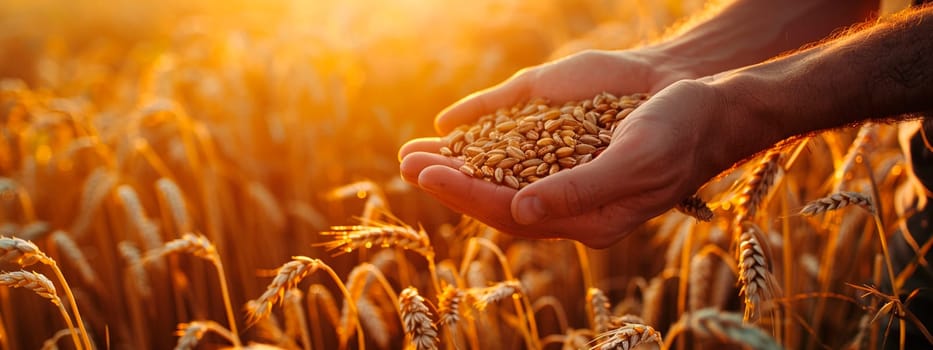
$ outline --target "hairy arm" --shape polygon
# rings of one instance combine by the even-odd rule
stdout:
[[[731,163],[784,138],[847,125],[870,119],[883,119],[887,120],[908,118],[907,113],[933,110],[933,6],[924,6],[887,17],[805,50],[773,60],[716,76],[710,84],[720,94],[726,106],[743,106],[735,113],[731,113],[732,123],[722,123],[735,126],[730,131],[735,140],[747,140],[731,159],[721,159],[725,163]],[[755,133],[756,137],[736,137],[750,132]]]
[[[792,0],[788,1],[736,0],[711,7],[671,33],[664,40],[643,49],[667,58],[671,69],[683,71],[695,77],[705,76],[760,62],[780,54],[820,40],[841,29],[873,17],[879,7],[880,0]]]

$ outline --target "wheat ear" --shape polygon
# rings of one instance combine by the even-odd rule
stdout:
[[[141,262],[146,262],[151,261],[169,254],[180,253],[187,253],[200,258],[207,260],[212,263],[218,273],[218,277],[227,315],[230,330],[234,335],[238,335],[235,315],[233,310],[226,277],[220,256],[213,244],[204,236],[200,234],[185,233],[182,237],[165,243],[161,248],[153,249],[146,253]],[[241,346],[238,336],[232,338],[234,345],[238,347]]]
[[[468,292],[475,301],[473,306],[479,310],[483,310],[490,304],[499,301],[508,297],[519,296],[523,295],[523,290],[520,282],[516,280],[505,281],[499,282],[491,286],[483,288],[471,288]]]
[[[438,324],[446,326],[454,326],[460,321],[460,308],[459,306],[466,294],[462,290],[453,285],[446,285],[438,297]]]
[[[723,312],[716,309],[709,308],[690,313],[684,313],[676,324],[672,326],[664,342],[663,349],[667,349],[675,337],[686,330],[702,338],[712,338],[724,343],[737,345],[744,348],[763,350],[781,350],[781,346],[776,343],[775,339],[758,328],[743,322],[743,316],[736,313]]]
[[[870,197],[860,193],[854,192],[847,192],[843,191],[834,193],[828,196],[809,202],[800,212],[801,215],[808,216],[812,216],[839,209],[852,205],[860,206],[871,214],[874,214],[874,208]]]
[[[693,217],[701,221],[708,222],[712,220],[713,212],[702,199],[695,195],[692,195],[679,203],[675,207],[677,210],[685,214]]]
[[[760,230],[755,225],[748,225],[748,229],[740,235],[739,280],[741,286],[740,295],[744,296],[745,310],[744,320],[757,321],[760,315],[758,311],[761,303],[772,299],[779,293],[775,279],[771,273],[771,263],[765,253],[763,238]]]
[[[609,350],[616,349],[631,350],[642,344],[654,343],[663,345],[661,334],[652,327],[638,323],[624,323],[619,327],[603,332],[596,336],[593,341],[595,344],[589,349]]]
[[[174,349],[177,350],[194,350],[201,339],[209,330],[220,335],[235,344],[239,343],[236,335],[214,321],[191,321],[193,322],[179,324],[176,333],[179,337],[178,341]],[[241,348],[238,344],[236,347]]]
[[[34,243],[15,237],[0,237],[0,261],[12,262],[22,267],[26,267],[37,263],[41,263],[50,267],[56,276],[62,286],[80,332],[82,337],[82,344],[85,349],[92,349],[88,332],[86,330],[71,289],[55,260],[50,258],[37,247]]]
[[[767,195],[772,185],[780,167],[779,161],[781,153],[775,150],[772,150],[765,154],[761,160],[751,173],[740,198],[740,206],[745,217],[754,217],[762,201]]]
[[[68,234],[60,230],[53,233],[51,237],[67,258],[74,263],[85,282],[93,286],[97,280],[96,274],[91,267],[89,262],[82,251],[77,244]]]
[[[409,342],[418,350],[437,349],[438,337],[437,331],[431,318],[432,314],[425,301],[414,287],[409,287],[400,292],[398,302],[400,306],[402,322]]]
[[[598,334],[609,330],[609,324],[611,316],[610,308],[611,306],[608,298],[603,291],[594,287],[592,287],[587,290],[586,302],[591,319],[591,325],[594,332]]]
[[[51,303],[57,307],[61,315],[64,319],[70,332],[76,349],[82,349],[82,343],[76,331],[72,320],[57,293],[53,283],[44,275],[39,273],[21,270],[13,272],[5,272],[0,275],[0,285],[12,288],[21,288],[28,289],[41,297],[48,299]]]

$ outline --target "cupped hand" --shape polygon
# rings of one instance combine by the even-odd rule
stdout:
[[[705,163],[699,151],[702,131],[715,113],[696,106],[707,106],[716,99],[713,92],[701,83],[684,81],[660,92],[630,115],[616,130],[612,144],[592,162],[547,177],[517,191],[510,188],[466,176],[457,170],[462,161],[436,154],[442,144],[439,138],[418,139],[405,144],[400,151],[402,176],[453,209],[473,217],[506,233],[533,238],[570,238],[595,247],[604,247],[622,238],[638,225],[670,208],[715,174]],[[444,111],[436,120],[436,127],[443,135],[461,124],[469,122],[500,107],[511,106],[534,97],[546,97],[556,102],[584,99],[605,91],[620,95],[638,92],[656,92],[676,79],[674,74],[661,74],[650,66],[650,62],[638,56],[603,52],[588,52],[521,72],[503,84],[467,98]]]

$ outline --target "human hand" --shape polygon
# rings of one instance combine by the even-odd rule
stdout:
[[[442,145],[440,139],[422,139],[409,142],[400,150],[402,176],[431,194],[446,205],[507,233],[536,238],[571,238],[595,247],[605,247],[623,237],[637,225],[673,206],[718,172],[700,150],[702,136],[718,111],[696,106],[708,106],[717,99],[713,91],[700,82],[682,82],[664,90],[630,115],[616,130],[612,144],[592,162],[547,177],[528,186],[520,191],[465,176],[457,170],[463,161],[435,154]],[[668,84],[656,78],[654,84],[646,83],[650,76],[661,76],[638,59],[610,57],[605,53],[588,53],[525,71],[499,86],[468,98],[439,115],[436,125],[439,132],[445,133],[499,107],[510,106],[536,96],[544,96],[557,101],[584,99],[603,91],[625,94],[641,91],[652,91]],[[629,82],[621,88],[611,86],[613,81]],[[612,64],[621,64],[620,68],[613,69]],[[584,86],[577,91],[573,86]]]

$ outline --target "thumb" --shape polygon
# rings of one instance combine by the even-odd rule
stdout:
[[[618,164],[618,160],[609,161],[608,154],[603,154],[599,159],[566,171],[562,171],[549,176],[527,186],[518,192],[511,202],[511,211],[514,220],[520,224],[527,225],[540,222],[545,219],[577,216],[597,208],[625,194],[630,186],[626,185],[626,175],[620,173],[619,169],[614,169],[613,163]]]

